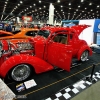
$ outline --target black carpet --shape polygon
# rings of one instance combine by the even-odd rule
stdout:
[[[42,100],[42,99],[50,96],[63,88],[72,84],[78,81],[83,78],[83,77],[88,75],[91,74],[92,69],[92,65],[95,64],[96,64],[95,71],[100,70],[100,66],[99,68],[100,64],[99,65],[100,61],[100,54],[98,54],[94,53],[93,56],[90,57],[89,60],[76,67],[70,69],[72,70],[70,72],[64,71],[58,72],[54,70],[44,73],[38,75],[34,74],[34,75],[30,77],[30,79],[34,79],[37,84],[37,86],[31,88],[18,93],[16,90],[15,86],[20,83],[18,83],[6,80],[5,82],[16,95],[24,95],[27,97],[23,99],[16,99],[19,100]]]

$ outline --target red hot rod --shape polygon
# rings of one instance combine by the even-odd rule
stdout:
[[[86,28],[90,26],[86,25],[77,25],[75,26],[70,27],[72,28],[58,27],[44,27],[39,30],[37,34],[34,38],[24,39],[4,39],[6,40],[1,39],[0,42],[0,76],[4,78],[8,75],[10,75],[11,78],[16,81],[22,81],[28,78],[30,75],[32,71],[31,69],[32,69],[36,72],[34,73],[40,73],[48,71],[53,69],[56,67],[58,67],[68,71],[70,71],[71,61],[72,63],[72,58],[77,58],[77,60],[84,61],[86,61],[88,57],[88,56],[92,55],[92,51],[86,42],[87,41],[81,40],[78,37],[81,32]]]

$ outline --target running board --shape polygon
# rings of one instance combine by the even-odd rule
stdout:
[[[72,63],[71,68],[73,68],[82,64],[83,63],[78,62],[76,63]],[[55,71],[60,72],[64,71],[65,70],[57,67],[54,67]]]

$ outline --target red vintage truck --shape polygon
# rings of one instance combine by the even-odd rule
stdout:
[[[20,38],[12,39],[1,39],[0,42],[0,77],[5,78],[6,76],[10,76],[13,80],[17,81],[21,81],[25,80],[30,76],[33,71],[38,74],[44,72],[54,69],[56,67],[61,68],[65,70],[70,71],[71,64],[72,62],[72,58],[76,58],[77,60],[86,61],[88,57],[88,56],[92,55],[92,51],[91,49],[86,42],[87,41],[81,40],[78,38],[79,34],[86,28],[91,26],[85,25],[77,25],[75,26],[70,27],[72,28],[60,27],[44,27],[40,29],[35,37],[27,39]]]

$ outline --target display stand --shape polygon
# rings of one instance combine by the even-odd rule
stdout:
[[[9,88],[2,80],[1,78],[0,80],[0,100],[14,100],[15,96],[15,95]]]

